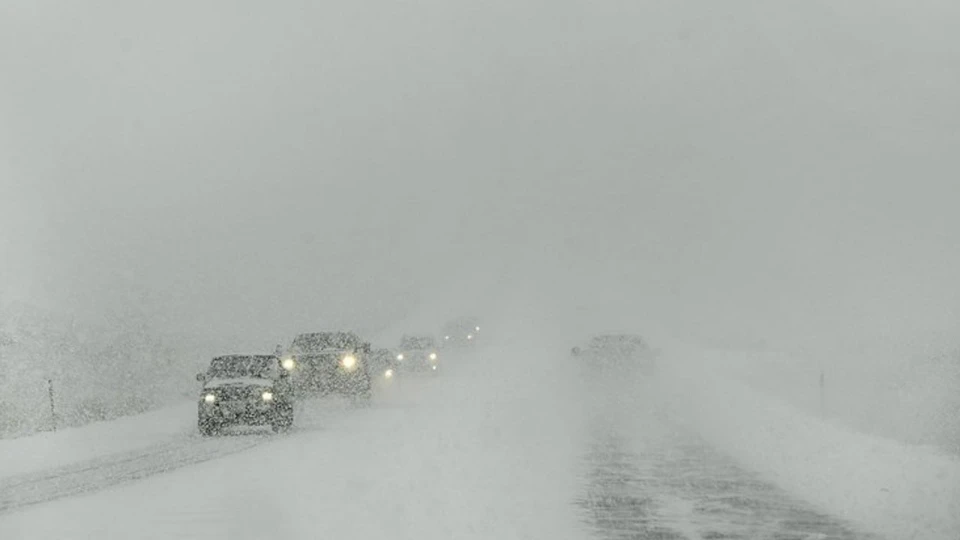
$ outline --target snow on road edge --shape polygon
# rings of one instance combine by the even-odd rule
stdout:
[[[123,417],[115,420],[101,422],[14,439],[0,440],[0,478],[60,467],[87,460],[148,447],[177,438],[183,438],[195,432],[195,402],[186,400],[181,404],[141,414]]]
[[[960,538],[960,460],[923,448],[909,446],[889,440],[848,431],[804,414],[785,404],[764,396],[710,367],[709,352],[700,353],[694,360],[688,350],[682,354],[672,354],[664,361],[666,381],[676,412],[713,445],[766,476],[791,492],[831,513],[853,521],[865,529],[890,538],[925,540]]]

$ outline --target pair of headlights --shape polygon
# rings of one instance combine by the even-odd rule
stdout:
[[[357,360],[355,356],[351,355],[346,355],[340,361],[340,365],[348,370],[352,370],[356,368],[357,364]],[[290,371],[294,370],[296,366],[296,361],[292,358],[286,358],[281,361],[281,365],[285,370]]]
[[[264,390],[260,396],[263,402],[272,402],[274,398],[273,392],[268,390]],[[215,393],[206,393],[203,398],[204,402],[208,404],[213,404],[217,399]]]
[[[428,357],[431,361],[436,361],[438,357],[437,353],[430,353]],[[399,361],[404,361],[405,357],[403,353],[397,355],[396,359]]]

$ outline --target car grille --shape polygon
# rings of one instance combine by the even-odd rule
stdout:
[[[224,387],[218,388],[215,392],[219,400],[224,401],[237,401],[248,400],[256,395],[256,389],[246,386],[239,386],[237,387]]]

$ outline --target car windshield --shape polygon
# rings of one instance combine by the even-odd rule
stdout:
[[[646,348],[646,344],[643,339],[635,336],[625,335],[613,335],[609,336],[601,336],[594,338],[591,342],[591,347],[599,349],[634,350]]]
[[[211,378],[220,379],[248,377],[263,378],[276,378],[278,361],[275,357],[267,356],[228,356],[215,358],[211,362],[207,373]]]
[[[433,337],[425,337],[417,336],[419,337],[406,336],[401,341],[400,348],[406,350],[421,350],[433,348],[437,345]]]
[[[332,350],[351,349],[357,346],[357,338],[351,334],[333,332],[335,333],[322,333],[302,334],[296,337],[292,344],[292,348],[301,352],[321,352],[327,350]]]

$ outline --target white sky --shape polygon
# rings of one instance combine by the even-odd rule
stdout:
[[[954,2],[710,2],[554,1],[194,2],[0,0],[0,293],[96,318],[108,312],[141,312],[162,330],[273,336],[323,324],[378,328],[423,302],[448,302],[452,312],[509,290],[531,288],[576,305],[643,314],[685,332],[788,342],[956,341],[960,310],[960,7]]]

